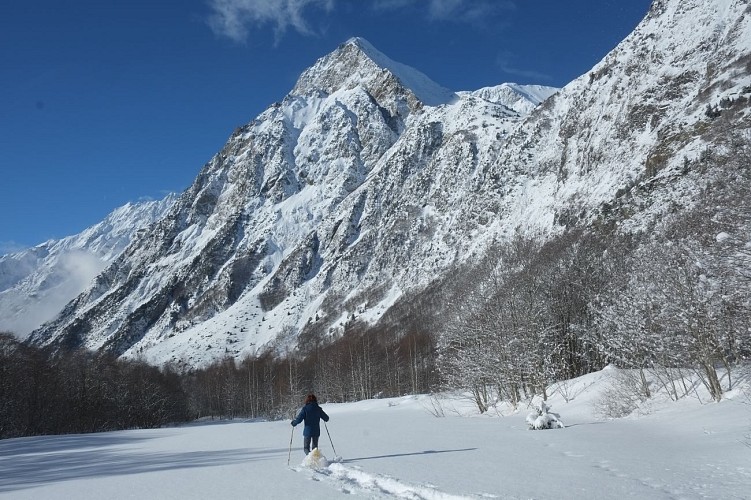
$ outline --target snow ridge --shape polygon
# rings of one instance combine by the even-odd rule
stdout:
[[[460,92],[459,95],[469,95],[481,98],[494,103],[501,104],[521,114],[526,115],[532,112],[533,109],[560,90],[560,89],[553,87],[537,85],[522,85],[514,83],[504,83],[498,86],[486,87],[470,92]]]
[[[374,94],[382,92],[383,88],[390,76],[413,94],[418,101],[427,106],[437,106],[455,101],[457,97],[455,93],[439,85],[422,73],[410,67],[392,60],[376,49],[364,38],[355,37],[342,44],[332,53],[320,59],[310,68],[303,73],[291,93],[293,95],[310,95],[322,90],[331,95],[338,90],[349,89],[359,86],[368,90]]]
[[[455,93],[435,83],[428,77],[419,71],[409,66],[394,61],[379,51],[369,42],[365,39],[360,37],[353,37],[344,44],[354,46],[365,54],[377,65],[382,68],[389,70],[425,104],[431,106],[436,106],[454,101],[457,97]]]
[[[35,343],[48,344],[60,341],[128,356],[143,356],[156,363],[175,362],[201,366],[220,356],[242,357],[270,347],[281,350],[293,347],[300,330],[330,327],[332,332],[342,330],[354,313],[376,323],[403,293],[403,286],[426,283],[435,273],[419,265],[397,270],[407,239],[415,242],[413,259],[431,259],[433,266],[442,267],[455,260],[451,247],[457,236],[446,226],[451,208],[466,201],[466,194],[481,184],[480,159],[517,126],[522,116],[499,103],[451,94],[451,103],[431,107],[417,98],[427,88],[433,96],[442,92],[424,81],[416,92],[402,83],[401,77],[415,85],[416,74],[378,54],[370,45],[359,39],[346,43],[304,72],[292,93],[231,136],[226,146],[208,163],[171,212],[134,243],[63,314],[31,335]],[[353,303],[349,307],[331,306],[335,295]],[[392,68],[400,77],[373,62],[371,57]],[[437,242],[426,239],[432,225]],[[417,216],[418,224],[406,223]]]
[[[386,475],[368,473],[358,469],[335,463],[317,472],[318,475],[333,483],[339,490],[349,494],[357,494],[365,496],[376,494],[393,496],[397,498],[431,500],[467,500],[473,497],[449,494],[427,485],[416,485],[407,483]]]

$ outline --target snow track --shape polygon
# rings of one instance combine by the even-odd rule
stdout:
[[[296,471],[311,472],[311,480],[328,483],[343,493],[352,494],[374,498],[395,498],[413,500],[460,500],[477,497],[462,496],[445,493],[428,484],[422,485],[409,484],[387,475],[373,474],[364,471],[358,466],[347,466],[337,463],[332,463],[326,468],[318,470],[310,470],[303,467],[295,468]],[[485,498],[491,498],[495,495],[484,495]]]

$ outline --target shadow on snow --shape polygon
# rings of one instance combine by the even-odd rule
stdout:
[[[411,456],[427,455],[432,454],[450,453],[472,451],[477,450],[477,448],[463,448],[465,449],[441,450],[427,450],[419,452],[406,453],[375,456],[344,459],[341,463],[348,463],[360,461],[369,460],[392,458]]]
[[[279,459],[288,449],[254,449],[244,448],[216,451],[164,452],[146,452],[136,449],[119,448],[164,436],[160,431],[141,431],[138,435],[117,433],[31,437],[0,441],[0,492],[19,490],[67,480],[124,475],[190,468],[220,466],[259,460]]]

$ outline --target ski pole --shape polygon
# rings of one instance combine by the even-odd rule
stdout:
[[[289,446],[289,450],[287,466],[289,466],[290,465],[291,455],[292,444],[294,431],[294,427],[293,425],[292,429]]]
[[[332,447],[332,449],[334,452],[335,457],[339,455],[337,454],[331,438],[331,436],[326,423],[324,420],[324,424]]]

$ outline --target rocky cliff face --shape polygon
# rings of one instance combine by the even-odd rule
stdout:
[[[453,94],[414,70],[392,61],[361,39],[351,39],[303,73],[291,93],[234,134],[165,217],[140,236],[56,318],[32,334],[33,342],[110,350],[119,355],[143,355],[155,362],[182,361],[196,366],[219,357],[252,354],[263,348],[292,348],[301,332],[337,333],[352,318],[374,324],[408,292],[418,291],[449,272],[453,265],[481,252],[490,242],[523,231],[554,235],[569,226],[592,224],[627,204],[630,216],[617,218],[624,230],[643,231],[655,223],[667,199],[690,204],[690,189],[698,180],[678,169],[710,144],[718,144],[719,122],[707,116],[707,108],[734,98],[721,117],[736,130],[747,129],[751,39],[747,5],[740,0],[655,2],[642,24],[594,69],[536,107],[556,89],[510,85]]]

